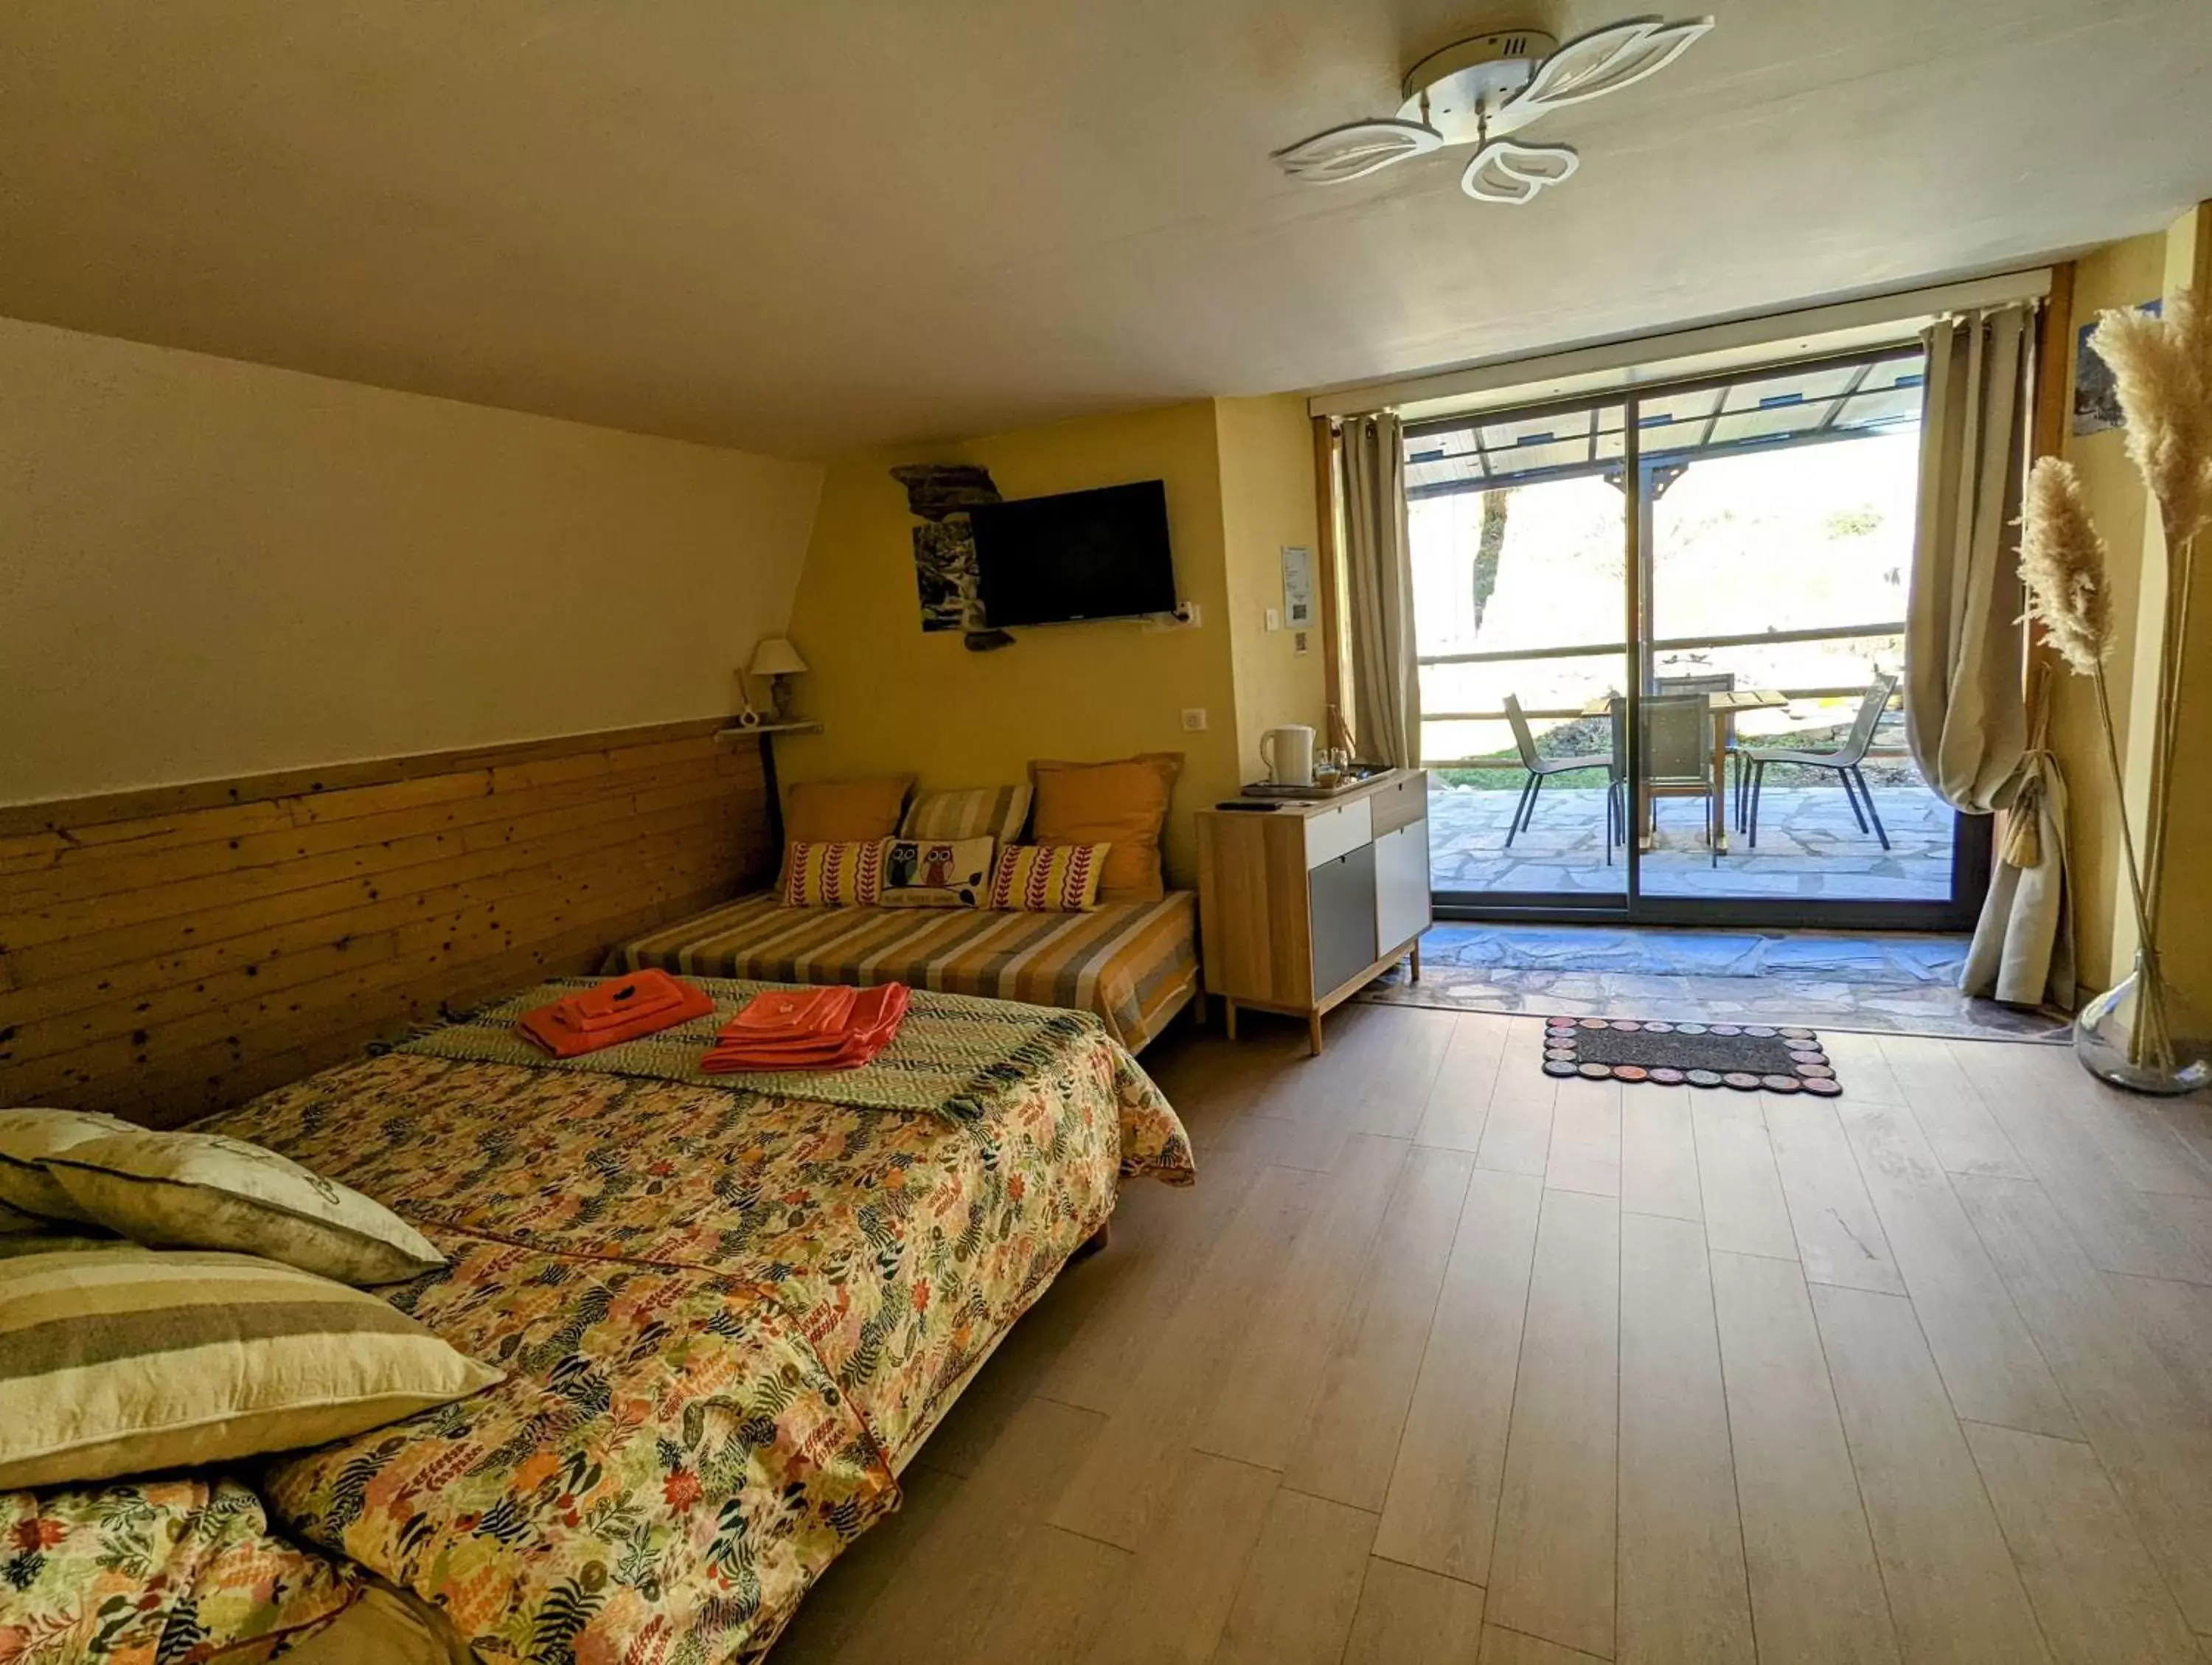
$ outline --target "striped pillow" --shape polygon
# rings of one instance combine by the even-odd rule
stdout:
[[[1097,907],[1097,891],[1109,845],[1103,843],[1075,845],[1009,847],[1000,854],[991,883],[988,907],[1000,910],[1054,912],[1091,911]]]
[[[788,846],[782,905],[792,908],[877,906],[882,895],[885,855],[890,839],[860,842],[793,842]]]
[[[1029,784],[1016,786],[960,789],[917,793],[906,815],[898,836],[908,840],[951,841],[990,836],[1002,847],[1017,842],[1028,820],[1033,793]]]
[[[161,1251],[123,1244],[0,1259],[0,1490],[96,1480],[111,1476],[194,1466],[324,1443],[479,1391],[501,1380],[502,1373],[467,1358],[379,1298],[272,1261],[230,1254]]]

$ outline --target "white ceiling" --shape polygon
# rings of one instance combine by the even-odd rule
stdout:
[[[2212,4],[2204,0],[1706,0],[1720,27],[1661,76],[1532,130],[1583,149],[1577,177],[1526,209],[1468,203],[1453,151],[1344,186],[1303,186],[1280,177],[1267,153],[1327,125],[1392,109],[1402,64],[1462,33],[1529,20],[1571,35],[1635,10],[1626,0],[1527,5],[1437,0],[8,0],[0,26],[0,313],[619,427],[804,457],[865,443],[959,435],[1191,396],[1311,388],[1989,269],[2152,228],[2212,190]]]

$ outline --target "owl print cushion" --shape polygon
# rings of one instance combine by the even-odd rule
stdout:
[[[895,840],[890,844],[880,903],[887,907],[931,908],[970,908],[978,906],[989,883],[996,841],[989,836],[955,840]]]

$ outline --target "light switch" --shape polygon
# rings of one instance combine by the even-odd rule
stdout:
[[[1270,607],[1265,610],[1265,629],[1271,632],[1280,630],[1281,626],[1281,614],[1279,609]]]

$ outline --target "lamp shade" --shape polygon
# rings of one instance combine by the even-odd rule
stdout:
[[[771,677],[806,671],[808,667],[788,640],[782,638],[765,638],[757,647],[749,666],[750,674],[757,677]]]

